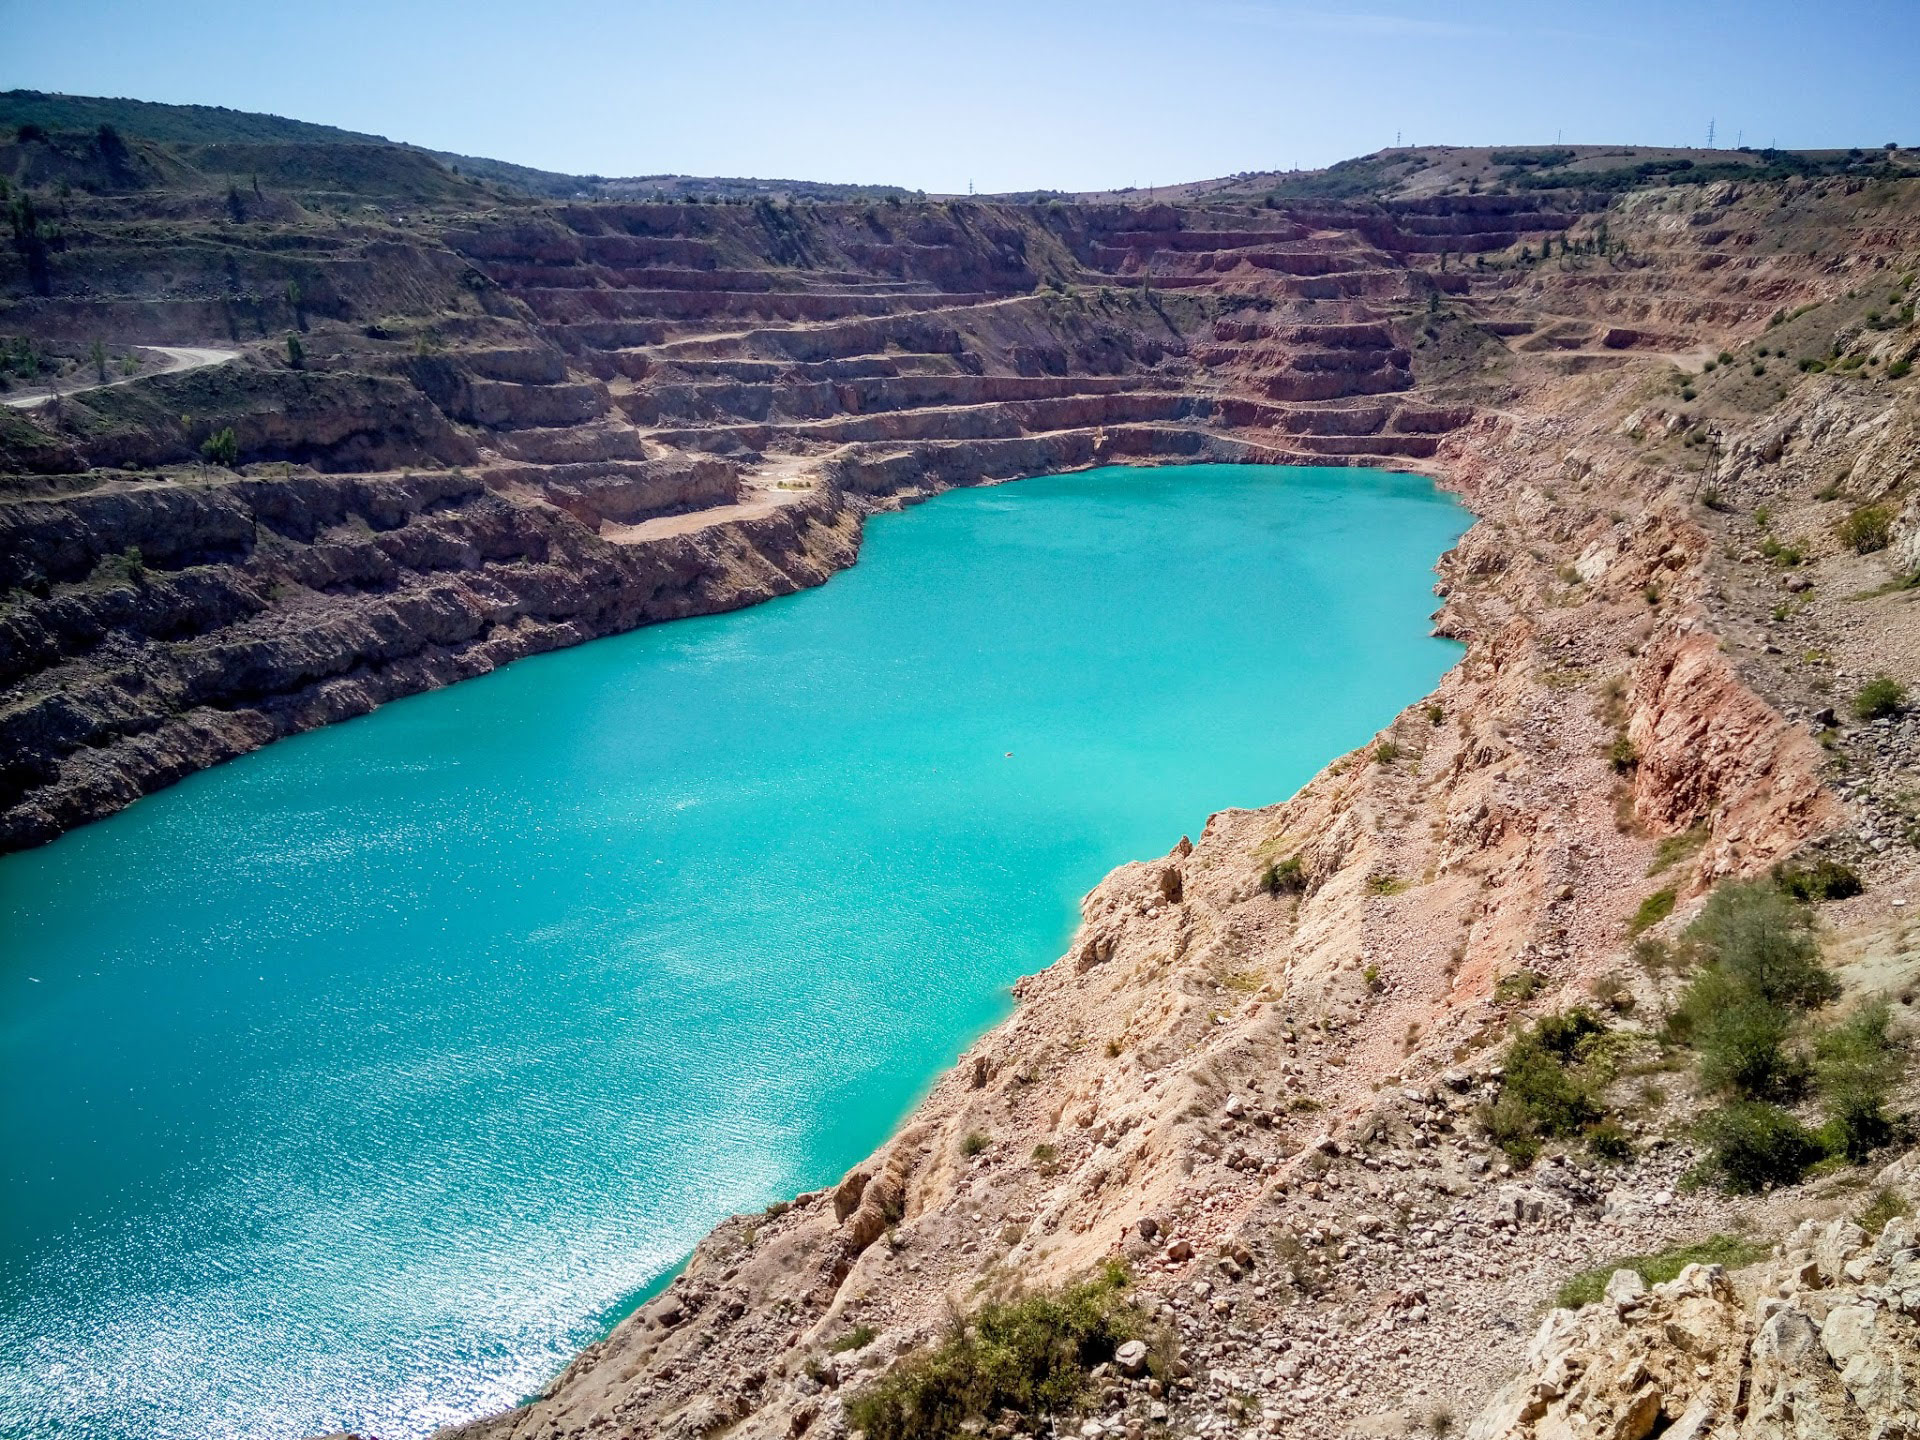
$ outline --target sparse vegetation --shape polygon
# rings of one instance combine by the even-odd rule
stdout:
[[[1676,905],[1677,893],[1670,887],[1653,892],[1642,901],[1629,923],[1629,932],[1636,937],[1668,918]]]
[[[1858,1215],[1857,1222],[1871,1235],[1877,1237],[1890,1220],[1905,1217],[1911,1209],[1898,1192],[1883,1185]]]
[[[828,1347],[830,1353],[845,1353],[859,1350],[871,1343],[878,1331],[866,1324],[859,1324],[832,1342]]]
[[[1612,1274],[1619,1269],[1633,1270],[1648,1286],[1673,1280],[1690,1264],[1717,1264],[1732,1269],[1758,1262],[1768,1255],[1770,1247],[1742,1237],[1721,1233],[1702,1241],[1673,1247],[1653,1254],[1626,1256],[1578,1273],[1565,1282],[1556,1294],[1555,1305],[1573,1310],[1600,1299]]]
[[[1870,681],[1856,694],[1852,708],[1856,717],[1863,721],[1871,721],[1896,715],[1904,708],[1907,697],[1906,688],[1887,674],[1880,674]]]
[[[1648,867],[1647,875],[1653,876],[1692,856],[1704,845],[1708,837],[1708,830],[1704,824],[1697,824],[1681,834],[1662,837],[1657,844],[1655,857]]]
[[[1143,1336],[1144,1325],[1124,1296],[1130,1279],[1120,1265],[1110,1262],[1096,1278],[1063,1290],[985,1306],[966,1323],[958,1323],[936,1349],[906,1360],[847,1401],[848,1422],[874,1440],[948,1440],[979,1428],[978,1423],[1007,1411],[1031,1417],[1071,1416],[1083,1408],[1093,1367],[1110,1361],[1120,1343]]]
[[[1892,540],[1893,515],[1887,507],[1878,505],[1866,505],[1854,510],[1837,523],[1836,530],[1841,541],[1858,554],[1865,555],[1886,549]]]
[[[981,1154],[991,1143],[990,1137],[980,1131],[971,1131],[962,1140],[960,1149],[963,1156],[971,1158]]]

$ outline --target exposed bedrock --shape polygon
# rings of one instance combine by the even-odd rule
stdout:
[[[514,659],[660,620],[729,609],[817,583],[855,558],[858,522],[831,489],[689,531],[610,544],[554,504],[516,498],[455,473],[405,477],[310,477],[167,486],[0,507],[0,551],[15,585],[24,579],[49,592],[10,606],[0,621],[0,674],[7,688],[0,727],[0,847],[36,844],[189,773],[287,734],[365,712],[383,701],[487,672]],[[569,499],[620,509],[621,486],[574,483]],[[696,464],[676,483],[732,488],[728,467]],[[37,577],[19,574],[22,556],[41,566]],[[137,570],[123,563],[130,546],[143,557]]]

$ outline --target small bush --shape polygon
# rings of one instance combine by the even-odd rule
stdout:
[[[1820,965],[1807,909],[1773,886],[1762,882],[1729,882],[1718,887],[1687,931],[1687,937],[1710,964],[1721,966],[1768,1001],[1800,1009],[1816,1008],[1839,994],[1837,980]]]
[[[1521,969],[1499,978],[1493,987],[1495,998],[1505,1003],[1525,1003],[1538,994],[1543,985],[1543,979],[1538,973],[1528,969]]]
[[[1281,895],[1299,895],[1307,888],[1302,859],[1296,854],[1283,860],[1270,863],[1262,878],[1262,888],[1270,895],[1277,897]]]
[[[1800,867],[1784,864],[1776,865],[1772,873],[1775,884],[1785,893],[1800,901],[1817,902],[1849,898],[1863,893],[1864,886],[1859,876],[1852,868],[1822,856],[1812,866]]]
[[[1640,761],[1637,749],[1624,730],[1616,735],[1609,748],[1608,753],[1609,762],[1616,773],[1625,774],[1632,772]]]
[[[1826,1152],[1819,1139],[1786,1110],[1762,1101],[1734,1101],[1707,1115],[1699,1124],[1699,1137],[1709,1153],[1700,1168],[1732,1193],[1755,1193],[1771,1186],[1796,1183]]]
[[[972,1131],[967,1134],[961,1142],[960,1149],[963,1156],[971,1158],[983,1152],[991,1143],[990,1137],[980,1131]]]
[[[1817,1037],[1814,1046],[1814,1068],[1828,1122],[1823,1133],[1830,1149],[1856,1165],[1893,1139],[1894,1127],[1884,1108],[1900,1075],[1900,1055],[1887,1030],[1891,1012],[1883,1000],[1866,1006]]]
[[[1885,506],[1869,505],[1854,510],[1837,523],[1836,530],[1842,542],[1862,556],[1886,549],[1892,540],[1893,513]]]
[[[1904,708],[1906,697],[1905,687],[1888,675],[1882,674],[1870,681],[1857,693],[1852,707],[1857,718],[1863,721],[1870,721],[1895,715]]]
[[[1516,1036],[1506,1051],[1500,1095],[1482,1118],[1490,1135],[1510,1157],[1525,1164],[1537,1154],[1539,1138],[1575,1138],[1605,1119],[1605,1109],[1598,1097],[1598,1076],[1587,1067],[1608,1027],[1586,1007],[1574,1007],[1562,1013],[1546,1016]]]
[[[1090,1370],[1111,1360],[1120,1343],[1140,1336],[1140,1319],[1122,1300],[1128,1277],[1121,1267],[1110,1263],[1097,1278],[1062,1291],[986,1306],[934,1350],[908,1360],[846,1402],[849,1427],[864,1430],[870,1440],[951,1440],[1008,1409],[1026,1416],[1074,1414],[1084,1407]]]
[[[121,552],[104,556],[96,565],[91,578],[109,583],[124,581],[138,586],[145,583],[146,573],[143,554],[138,545],[131,545]]]
[[[1723,1233],[1701,1241],[1650,1254],[1624,1257],[1576,1274],[1560,1287],[1554,1303],[1561,1308],[1576,1309],[1600,1299],[1614,1270],[1633,1269],[1649,1286],[1674,1280],[1690,1264],[1718,1264],[1731,1269],[1753,1264],[1769,1255],[1769,1246]]]
[[[1675,907],[1677,896],[1674,888],[1665,888],[1649,895],[1643,900],[1629,923],[1630,934],[1637,936],[1668,918]]]
[[[1609,1118],[1595,1123],[1584,1134],[1589,1147],[1596,1156],[1604,1160],[1615,1162],[1624,1162],[1632,1158],[1634,1150],[1631,1140],[1623,1126],[1616,1120]]]
[[[202,456],[211,463],[229,468],[233,467],[237,461],[239,450],[235,433],[232,427],[226,427],[206,437],[200,448]]]
[[[1402,756],[1402,748],[1395,740],[1387,739],[1377,744],[1372,755],[1374,763],[1383,766],[1391,766]]]

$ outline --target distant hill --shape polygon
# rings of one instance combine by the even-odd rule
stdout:
[[[271,115],[203,105],[176,105],[121,98],[93,97],[13,90],[0,93],[0,141],[13,138],[23,126],[37,127],[52,137],[90,135],[106,125],[128,140],[152,141],[204,171],[210,159],[217,171],[247,174],[242,146],[256,158],[278,153],[284,167],[298,173],[302,185],[312,184],[329,162],[314,160],[301,163],[281,146],[334,147],[335,156],[359,155],[355,162],[343,165],[340,188],[392,192],[385,168],[405,177],[397,192],[421,199],[437,188],[412,169],[369,164],[368,146],[426,157],[451,173],[543,198],[700,199],[792,198],[823,201],[879,199],[913,193],[901,187],[771,179],[658,175],[618,178],[552,172],[488,158],[427,149],[375,135]],[[168,170],[163,156],[142,173]]]
[[[1732,180],[1760,181],[1820,175],[1914,173],[1918,153],[1885,146],[1844,150],[1715,149],[1635,145],[1435,146],[1390,148],[1314,170],[1256,172],[1141,191],[1130,190],[1081,195],[1080,199],[1156,199],[1170,202],[1271,200],[1289,204],[1377,202],[1536,191],[1620,192],[1653,186]]]

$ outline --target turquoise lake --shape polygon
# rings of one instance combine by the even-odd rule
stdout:
[[[539,1387],[722,1216],[833,1181],[884,1137],[958,1051],[1008,1011],[1011,982],[1054,961],[1072,933],[1080,897],[1118,862],[1161,854],[1218,808],[1277,802],[1432,686],[1458,649],[1428,636],[1433,564],[1470,518],[1425,478],[1359,470],[1203,466],[1096,471],[952,493],[870,523],[860,564],[821,588],[752,609],[596,641],[285,742],[203,774],[0,868],[0,1435],[283,1440],[351,1427],[396,1440],[508,1404]]]

